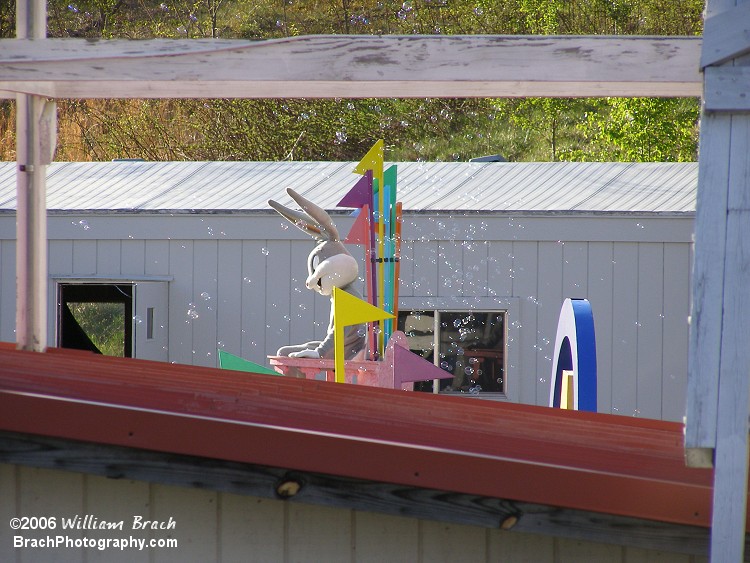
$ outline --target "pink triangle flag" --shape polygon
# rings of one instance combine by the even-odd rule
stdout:
[[[452,377],[450,373],[445,371],[419,355],[401,346],[397,345],[393,347],[395,352],[394,361],[394,389],[401,389],[402,384],[408,382],[427,381],[433,379],[442,379],[448,377]]]
[[[356,244],[363,245],[370,242],[369,223],[368,219],[369,211],[369,205],[364,205],[362,209],[358,214],[348,234],[343,242],[349,244]]]

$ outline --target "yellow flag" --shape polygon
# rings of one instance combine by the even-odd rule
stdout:
[[[393,318],[394,316],[334,286],[333,293],[334,325],[335,378],[336,382],[344,383],[345,379],[344,350],[344,327],[346,326]]]
[[[369,170],[373,170],[373,178],[377,179],[379,188],[383,186],[384,148],[384,141],[380,138],[361,160],[355,168],[353,172],[360,174],[364,174]]]

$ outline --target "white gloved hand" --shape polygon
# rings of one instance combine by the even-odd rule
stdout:
[[[320,358],[318,351],[314,349],[307,349],[296,352],[289,353],[289,357],[298,358],[312,358],[316,359]]]

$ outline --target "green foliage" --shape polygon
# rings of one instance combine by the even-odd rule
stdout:
[[[57,160],[106,160],[126,157],[153,160],[357,160],[377,138],[387,139],[387,158],[394,160],[458,160],[498,153],[512,160],[682,160],[696,158],[698,100],[554,99],[412,99],[328,100],[266,99],[260,100],[60,100]],[[53,37],[154,38],[224,38],[267,39],[306,34],[620,34],[699,35],[703,0],[48,0],[48,34]],[[0,157],[14,158],[12,102],[0,102]],[[0,3],[0,36],[14,36],[12,3]]]
[[[624,161],[691,161],[697,159],[697,145],[699,104],[697,99],[614,98],[580,99],[559,99],[530,98],[517,100],[498,100],[493,103],[499,114],[504,115],[515,129],[536,140],[525,152],[523,160]]]
[[[534,34],[554,34],[559,33],[560,23],[559,13],[564,4],[561,0],[522,0],[521,5],[523,14],[525,15],[525,24],[529,33]]]
[[[578,118],[592,103],[586,100],[574,99],[527,98],[508,101],[496,101],[495,105],[507,118],[510,125],[516,131],[523,132],[526,137],[535,139],[532,145],[536,148],[532,160],[560,160],[562,155],[568,154],[581,145],[581,136],[577,130]]]
[[[701,32],[703,0],[335,0],[48,0],[49,36],[122,37],[138,38],[161,37],[212,37],[262,39],[308,34],[480,34],[638,34],[693,35]],[[6,37],[12,35],[13,28],[0,23],[0,30]],[[0,17],[0,22],[13,20]]]
[[[121,303],[78,302],[80,303],[69,303],[69,308],[75,319],[100,352],[105,355],[122,357],[124,353],[125,325],[125,306]]]
[[[571,151],[568,155],[571,160],[626,161],[691,161],[697,158],[697,143],[699,104],[697,100],[691,99],[617,98],[595,100],[594,111],[586,112],[584,121],[579,124],[578,129],[586,139],[586,150],[578,149]]]

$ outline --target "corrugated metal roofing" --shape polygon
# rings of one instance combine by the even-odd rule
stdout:
[[[449,163],[397,162],[399,198],[407,211],[483,211],[669,213],[694,212],[697,188],[697,163],[572,163],[567,162],[508,163],[453,162]],[[157,162],[119,161],[54,163],[49,167],[47,205],[49,210],[150,211],[166,210],[213,211],[217,210],[246,211],[268,209],[268,198],[288,201],[284,188],[291,187],[327,209],[333,209],[359,177],[353,173],[355,162]],[[14,209],[16,205],[15,162],[2,162],[0,166],[0,209]]]
[[[372,387],[224,371],[210,368],[104,356],[77,351],[52,349],[43,354],[16,350],[13,344],[0,344],[0,430],[26,433],[341,476],[409,486],[704,527],[710,526],[712,471],[685,467],[682,424],[621,416],[455,398]]]

